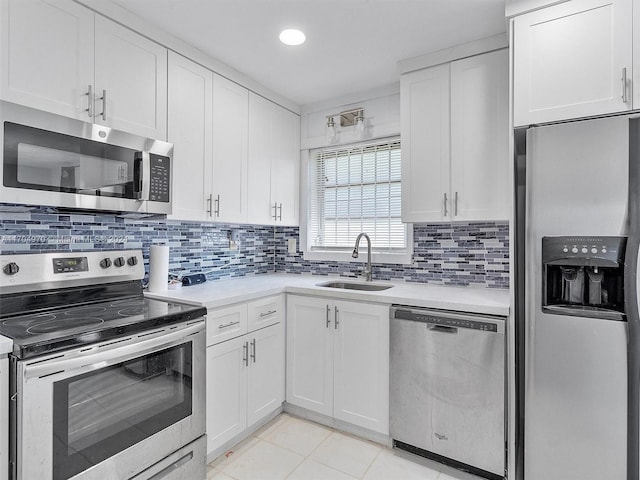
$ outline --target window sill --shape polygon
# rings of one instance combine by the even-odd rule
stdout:
[[[328,261],[349,263],[353,262],[366,263],[367,257],[366,249],[361,248],[357,259],[352,257],[351,252],[321,251],[304,252],[303,258],[307,261]],[[409,265],[413,263],[412,258],[412,252],[408,252],[403,254],[381,253],[372,252],[372,264],[392,264]]]

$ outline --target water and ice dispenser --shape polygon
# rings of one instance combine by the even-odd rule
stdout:
[[[542,308],[545,313],[609,319],[624,319],[624,256],[627,237],[543,237],[542,242],[543,277]]]

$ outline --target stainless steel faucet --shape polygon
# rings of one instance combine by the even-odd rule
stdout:
[[[367,264],[363,272],[365,277],[365,281],[372,281],[371,248],[371,242],[370,237],[364,232],[359,234],[355,242],[355,246],[352,255],[353,258],[358,258],[359,254],[358,249],[361,238],[364,237],[367,242]]]

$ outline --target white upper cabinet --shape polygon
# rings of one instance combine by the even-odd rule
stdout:
[[[449,65],[448,64],[404,74],[401,78],[401,128],[402,150],[402,222],[415,222],[440,221],[444,217],[449,189],[450,170],[449,166],[450,156],[450,109],[449,105],[450,93],[450,76]]]
[[[251,92],[249,98],[249,138],[247,191],[248,189],[248,223],[267,224],[298,225],[299,145],[299,116]]]
[[[270,224],[274,222],[275,215],[273,205],[271,201],[271,164],[273,155],[272,148],[272,132],[274,125],[273,111],[275,106],[271,102],[251,92],[249,98],[248,164],[247,188],[248,198],[247,202],[248,216],[247,223],[256,224]]]
[[[166,140],[167,73],[167,49],[71,1],[65,0],[6,0],[1,3],[2,27],[2,80],[0,94],[2,99],[58,114],[103,125],[141,135]]]
[[[402,218],[404,222],[418,223],[422,222],[503,220],[509,218],[510,206],[509,200],[510,186],[508,175],[508,59],[507,49],[492,52],[405,74],[401,78],[402,192]]]
[[[510,214],[510,190],[508,152],[509,120],[508,115],[508,57],[506,49],[451,62],[451,215],[454,220],[477,220],[508,219]]]
[[[174,144],[173,195],[173,213],[170,218],[198,221],[212,220],[212,201],[210,197],[212,190],[212,168],[211,159],[212,155],[213,73],[197,64],[173,52],[169,52],[168,67],[168,141]]]
[[[166,139],[167,105],[167,49],[103,17],[96,15],[95,22],[95,93],[97,98],[95,116],[95,123],[157,139]]]
[[[300,116],[276,105],[275,117],[275,127],[273,131],[273,155],[271,167],[271,203],[277,207],[277,214],[276,225],[299,226],[299,199],[300,131]]]
[[[247,89],[214,73],[213,97],[213,219],[222,222],[247,223],[247,180],[248,104],[249,93]]]
[[[92,121],[88,110],[91,99],[88,95],[89,87],[94,85],[94,13],[71,0],[4,0],[0,2],[1,28],[1,71],[0,97],[5,100],[54,113],[87,121]]]
[[[640,104],[632,105],[631,79],[638,75],[632,65],[632,0],[573,0],[515,17],[513,23],[513,40],[514,124],[518,126],[591,116],[629,110],[633,107],[638,108]]]

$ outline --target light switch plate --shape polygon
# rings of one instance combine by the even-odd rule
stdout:
[[[288,249],[288,253],[291,254],[296,254],[297,252],[297,245],[296,238],[289,238],[287,241]]]

